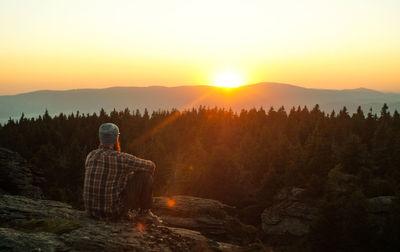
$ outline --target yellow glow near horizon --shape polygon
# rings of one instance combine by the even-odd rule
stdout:
[[[244,85],[243,80],[243,78],[238,74],[233,72],[227,71],[225,71],[215,76],[214,80],[212,84],[213,85],[218,87],[231,88],[235,88]]]
[[[266,81],[287,83],[312,88],[344,89],[361,87],[400,92],[400,14],[400,0],[371,1],[359,0],[302,0],[251,0],[205,0],[201,1],[183,0],[171,0],[167,1],[153,0],[142,1],[120,0],[109,1],[103,0],[0,0],[0,95],[18,93],[42,89],[102,88],[113,86],[148,86],[213,85],[215,70],[228,66],[246,74],[243,81],[248,84]]]

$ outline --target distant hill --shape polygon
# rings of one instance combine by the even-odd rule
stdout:
[[[212,107],[216,106],[220,107],[231,108],[235,111],[246,109],[263,107],[267,109],[271,106],[275,108],[283,106],[288,110],[294,106],[303,106],[312,107],[318,103],[321,109],[329,113],[333,110],[338,111],[345,105],[351,113],[360,105],[366,113],[371,107],[374,112],[379,112],[383,103],[387,103],[391,111],[400,110],[400,94],[392,93],[387,93],[361,88],[357,89],[339,90],[313,89],[278,83],[260,83],[227,90],[211,86],[189,86],[167,87],[158,86],[142,87],[115,87],[103,89],[81,89],[61,91],[46,90],[20,94],[16,95],[0,96],[0,122],[5,122],[10,117],[14,119],[19,118],[23,112],[26,117],[35,117],[43,113],[47,109],[51,115],[62,113],[69,113],[79,111],[83,113],[99,112],[102,107],[108,112],[114,109],[121,110],[127,108],[134,110],[138,109],[142,112],[146,107],[150,112],[158,109],[165,110],[174,108],[181,109],[202,105]]]

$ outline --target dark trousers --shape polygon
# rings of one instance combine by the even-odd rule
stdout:
[[[122,194],[122,198],[125,210],[126,211],[133,209],[137,209],[146,210],[152,208],[153,198],[152,200],[153,192],[153,177],[150,173],[146,172],[136,172],[129,177],[125,188]]]

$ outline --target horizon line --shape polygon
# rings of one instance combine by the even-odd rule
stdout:
[[[118,85],[101,88],[83,88],[61,89],[41,89],[30,91],[12,94],[0,94],[0,96],[14,96],[34,93],[41,92],[65,92],[72,91],[95,90],[101,90],[117,88],[149,88],[153,87],[168,88],[192,87],[204,87],[221,88],[225,87],[218,87],[213,85],[207,84],[201,84],[199,85],[185,85],[167,86],[159,85],[137,86],[122,86]],[[382,90],[367,88],[363,87],[344,89],[320,88],[310,88],[298,85],[280,82],[264,81],[265,82],[251,83],[242,85],[234,88],[229,89],[236,89],[248,86],[251,86],[263,84],[276,84],[289,86],[306,89],[317,90],[343,91],[360,90],[365,90],[377,92],[386,93],[400,94],[400,91],[396,91]]]

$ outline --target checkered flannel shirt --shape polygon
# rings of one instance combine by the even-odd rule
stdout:
[[[126,185],[129,173],[139,171],[144,171],[152,173],[154,172],[155,166],[154,162],[138,158],[130,154],[116,151],[107,147],[101,147],[98,149],[94,150],[88,154],[85,164],[85,177],[83,193],[84,206],[89,215],[100,218],[112,218],[116,217],[121,213],[123,206],[120,196]]]

